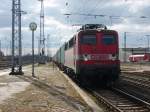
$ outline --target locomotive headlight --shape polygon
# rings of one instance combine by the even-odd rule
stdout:
[[[79,56],[78,57],[77,59],[84,61],[92,60],[91,59],[91,55],[85,54],[83,54]]]
[[[91,59],[91,56],[87,54],[84,54],[83,57],[84,61],[87,61]]]
[[[118,54],[111,54],[110,57],[111,61],[112,59],[113,61],[118,59]]]

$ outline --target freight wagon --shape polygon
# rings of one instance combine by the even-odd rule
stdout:
[[[130,55],[129,57],[129,61],[132,62],[150,62],[150,54],[136,54],[134,55]]]

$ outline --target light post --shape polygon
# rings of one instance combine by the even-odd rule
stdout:
[[[147,38],[147,43],[148,41],[147,46],[148,52],[147,50],[148,54],[150,49],[149,43],[150,45],[150,40],[149,39],[150,35],[145,35]]]
[[[37,24],[33,22],[32,23],[31,22],[29,26],[30,28],[31,32],[32,30],[32,77],[35,77],[34,70],[34,32],[37,28]]]
[[[0,53],[1,51],[1,39],[0,41]]]
[[[127,60],[126,47],[126,36],[127,32],[124,32],[124,60],[125,64]]]

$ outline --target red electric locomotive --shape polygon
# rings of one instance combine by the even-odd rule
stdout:
[[[63,50],[62,48],[64,48],[64,52],[64,54],[59,53],[64,57],[64,61],[60,61],[62,68],[68,72],[74,72],[76,77],[77,78],[81,81],[87,81],[95,79],[99,81],[110,82],[115,81],[118,79],[120,71],[119,51],[118,38],[118,34],[116,31],[107,29],[106,26],[99,24],[87,24],[83,26],[82,27],[82,28],[64,45],[66,47],[60,47],[60,52],[62,52]]]

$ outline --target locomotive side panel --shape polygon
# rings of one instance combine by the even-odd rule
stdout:
[[[58,60],[57,58],[58,64],[60,64],[61,56],[61,49],[59,49],[58,52],[57,57],[58,55]]]
[[[65,64],[64,64],[67,68],[71,68],[71,69],[75,70],[75,66],[74,59],[75,61],[74,48],[75,43],[74,40],[74,36],[73,39],[72,37],[66,45],[65,50]]]
[[[65,66],[74,70],[75,70],[74,61],[74,51],[73,47],[65,51],[65,65],[64,63]]]
[[[65,61],[65,45],[64,45],[59,49],[61,49],[60,52],[61,58],[60,56],[60,61],[61,65],[64,65]]]

